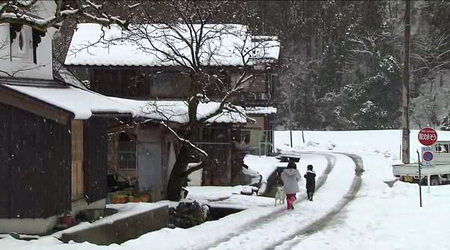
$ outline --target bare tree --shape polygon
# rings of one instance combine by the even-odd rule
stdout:
[[[113,16],[103,11],[103,4],[96,4],[94,0],[75,0],[71,1],[63,0],[53,0],[56,4],[56,9],[53,16],[46,18],[36,16],[40,5],[41,0],[0,0],[0,23],[17,23],[27,25],[39,30],[45,31],[48,27],[60,27],[62,21],[70,17],[82,18],[87,21],[98,23],[107,26],[111,24],[115,24],[125,29],[128,27],[131,16],[124,20],[117,16]],[[135,6],[130,6],[130,8],[137,7]]]
[[[450,64],[449,56],[450,54],[450,36],[447,34],[443,34],[435,31],[427,36],[423,37],[419,36],[416,41],[415,45],[416,52],[411,55],[415,61],[417,66],[414,70],[414,73],[421,73],[422,77],[425,78],[432,77],[437,74],[441,72],[446,70]]]
[[[192,143],[198,138],[198,131],[211,118],[219,115],[226,111],[240,112],[241,111],[229,103],[233,96],[244,88],[245,85],[253,76],[247,72],[257,63],[263,63],[266,53],[275,44],[264,38],[255,40],[246,25],[213,24],[211,21],[215,15],[221,11],[228,1],[220,1],[202,2],[183,0],[185,1],[164,1],[153,3],[142,2],[141,7],[145,22],[133,24],[128,30],[124,30],[120,36],[112,37],[102,36],[97,43],[89,44],[79,50],[84,50],[100,44],[107,46],[123,42],[131,43],[143,53],[156,60],[158,65],[174,67],[189,78],[189,91],[187,100],[188,114],[188,121],[176,130],[171,128],[166,120],[160,123],[174,134],[179,141],[181,146],[176,161],[169,179],[168,190],[168,200],[179,200],[182,187],[190,173],[202,168],[204,164],[198,164],[194,167],[187,169],[188,164],[194,159],[199,162],[214,164],[214,160],[209,158],[206,152]],[[208,102],[213,98],[220,104],[212,113],[198,118],[198,108],[200,103]],[[239,76],[231,83],[226,81],[219,76],[219,72],[223,69],[225,64],[234,67]],[[153,4],[162,5],[170,10],[170,17],[165,16],[156,18],[152,13],[155,8]]]

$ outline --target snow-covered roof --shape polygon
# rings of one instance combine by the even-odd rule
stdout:
[[[270,107],[261,107],[257,106],[259,107],[246,107],[246,114],[257,114],[255,115],[263,114],[267,115],[272,114],[276,114],[277,112],[277,108],[269,106]]]
[[[58,62],[54,62],[53,64],[54,68],[56,68],[58,69],[54,71],[54,78],[58,79],[70,85],[83,89],[87,90],[88,88],[72,73],[64,66],[62,65]]]
[[[186,101],[157,101],[153,100],[143,101],[112,97],[105,96],[92,91],[71,86],[66,86],[60,85],[59,87],[51,86],[40,87],[38,86],[25,86],[10,84],[1,84],[6,87],[37,99],[70,112],[74,114],[74,119],[84,120],[89,118],[94,114],[110,113],[115,114],[129,114],[134,117],[138,117],[161,121],[167,121],[179,123],[186,123],[189,121],[188,114],[188,107]],[[243,124],[247,123],[247,118],[245,111],[242,107],[227,105],[221,114],[216,115],[205,121],[208,123],[238,123]],[[218,110],[220,103],[217,102],[199,103],[197,118],[200,120],[210,115]]]
[[[151,24],[138,28],[131,26],[129,31],[122,31],[118,26],[114,25],[109,28],[103,27],[98,24],[86,23],[79,24],[73,36],[65,63],[67,65],[116,66],[179,66],[173,59],[169,59],[161,53],[154,50],[143,51],[141,47],[151,48],[149,41],[143,37],[140,31],[146,31],[146,35],[152,37],[151,42],[159,49],[173,54],[167,44],[167,36],[172,37],[172,45],[184,56],[191,59],[191,51],[175,32],[168,29],[163,24]],[[248,26],[236,24],[207,24],[204,28],[204,34],[208,37],[201,49],[201,55],[202,65],[219,66],[243,66],[242,58],[238,50],[244,47],[248,50],[255,49],[249,55],[253,60],[249,61],[256,64],[260,61],[278,60],[280,49],[280,43],[276,37],[249,36]],[[177,29],[183,37],[190,39],[189,31],[186,26],[179,24]],[[195,29],[200,30],[200,25],[194,25]],[[134,39],[122,39],[130,36]],[[100,37],[104,34],[104,38]],[[109,42],[113,39],[113,43]]]
[[[102,95],[91,91],[69,86],[67,87],[45,87],[23,86],[4,84],[2,85],[4,86],[40,100],[47,103],[68,111],[74,114],[74,119],[78,119],[83,120],[88,119],[95,113],[115,113],[136,115],[136,111],[129,107],[108,97]]]
[[[185,123],[189,122],[188,111],[188,105],[186,101],[149,100],[134,100],[110,97],[114,100],[132,108],[137,111],[137,116],[147,119],[169,121],[179,123]],[[229,106],[223,110],[221,114],[216,115],[205,121],[208,123],[238,123],[243,124],[247,123],[247,118],[245,114],[245,110],[241,107],[237,106]],[[220,103],[211,101],[207,103],[200,103],[197,112],[197,117],[199,120],[209,116],[218,110]]]

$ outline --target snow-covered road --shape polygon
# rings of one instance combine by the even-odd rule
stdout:
[[[358,190],[361,178],[356,174],[355,170],[362,168],[362,164],[357,167],[353,158],[359,163],[359,158],[355,156],[351,158],[346,155],[338,154],[308,153],[310,154],[302,154],[300,165],[307,165],[308,158],[321,156],[327,158],[328,162],[328,167],[324,169],[323,173],[319,178],[320,185],[324,184],[316,193],[314,202],[306,201],[304,192],[294,211],[288,211],[284,209],[280,211],[275,211],[248,224],[243,228],[230,234],[216,242],[199,247],[193,249],[234,249],[242,247],[246,249],[272,249],[289,241],[298,236],[316,229],[320,227],[342,209],[354,196]]]

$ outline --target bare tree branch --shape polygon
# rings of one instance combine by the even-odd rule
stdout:
[[[56,9],[54,15],[49,17],[37,17],[35,8],[38,3],[38,0],[33,0],[28,2],[18,1],[10,1],[2,0],[0,3],[0,23],[17,23],[27,25],[39,30],[44,31],[50,27],[55,27],[59,28],[60,23],[67,18],[72,17],[84,18],[88,21],[98,23],[107,26],[114,24],[119,25],[122,29],[127,29],[130,22],[131,16],[126,19],[128,20],[123,20],[116,16],[111,16],[102,10],[102,5],[96,4],[90,0],[82,0],[72,1],[70,5],[63,6],[63,0],[56,0]]]
[[[163,121],[161,121],[160,124],[169,130],[178,140],[187,144],[191,147],[193,148],[203,155],[204,157],[208,157],[208,155],[205,151],[198,147],[189,140],[182,138],[165,122]]]
[[[185,177],[187,177],[192,173],[203,168],[203,162],[198,162],[200,163],[196,163],[195,166],[193,166],[188,169],[184,172],[182,176]]]

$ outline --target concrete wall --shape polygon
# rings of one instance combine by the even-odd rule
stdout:
[[[85,198],[75,201],[72,202],[72,206],[71,215],[73,216],[77,215],[80,211],[91,209],[105,209],[106,205],[106,199],[102,199],[88,204]]]
[[[0,219],[0,233],[6,233],[17,232],[22,234],[45,235],[49,230],[53,229],[57,222],[58,218],[57,216],[53,216],[48,218],[42,219],[22,219],[18,218],[10,219]]]
[[[111,223],[107,223],[86,229],[64,234],[62,235],[61,240],[66,243],[72,240],[80,243],[86,241],[95,244],[101,245],[120,244],[126,241],[137,238],[146,233],[162,229],[168,225],[169,219],[169,206],[164,206],[159,208],[158,208],[129,217],[117,220]]]

